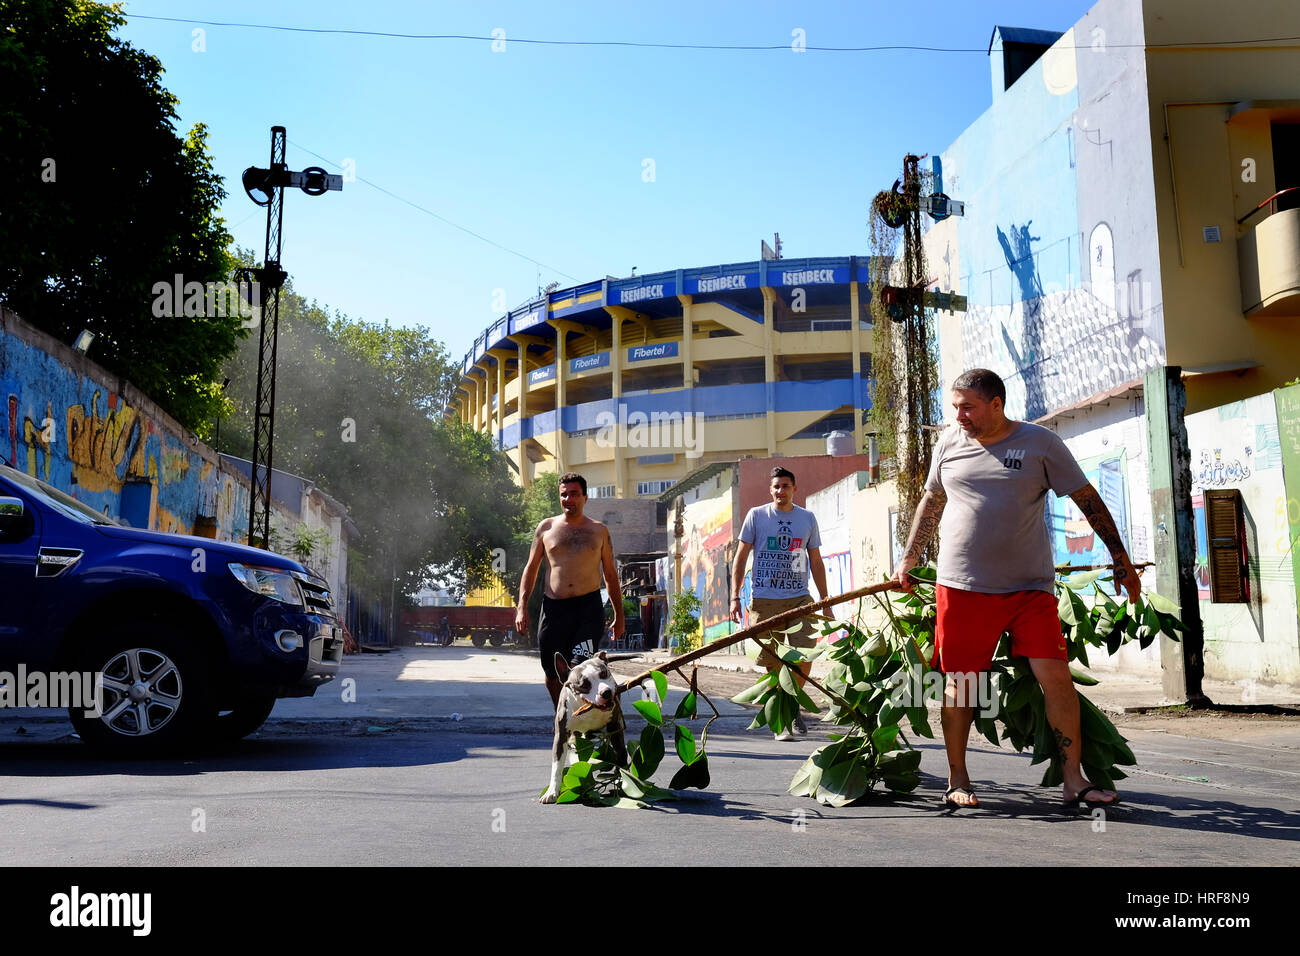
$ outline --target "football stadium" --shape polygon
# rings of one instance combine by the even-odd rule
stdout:
[[[447,412],[488,433],[507,454],[524,488],[540,473],[577,471],[585,475],[591,498],[654,498],[701,465],[744,458],[825,454],[830,432],[851,433],[854,452],[863,448],[871,359],[868,256],[799,259],[773,259],[682,269],[623,279],[608,278],[549,292],[493,321],[464,358],[458,392]]]

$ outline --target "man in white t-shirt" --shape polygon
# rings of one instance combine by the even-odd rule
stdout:
[[[794,473],[776,466],[771,473],[770,486],[771,504],[751,509],[744,520],[733,568],[731,618],[739,624],[742,616],[740,594],[749,557],[753,553],[751,620],[757,622],[798,606],[813,603],[808,587],[809,570],[823,599],[829,596],[824,565],[820,553],[820,534],[814,513],[793,504],[796,486]],[[789,634],[764,632],[758,637],[775,639],[792,646],[810,648],[817,644],[812,616],[799,619],[800,630]],[[807,734],[802,717],[797,715],[791,728],[784,728],[775,739],[785,741],[794,739],[792,731]],[[764,648],[757,661],[770,672],[780,666],[779,660]],[[804,663],[800,668],[805,677],[811,665]]]

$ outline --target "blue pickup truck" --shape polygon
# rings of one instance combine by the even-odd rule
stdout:
[[[93,747],[129,755],[170,751],[208,741],[237,740],[261,726],[278,698],[308,696],[339,673],[344,641],[327,583],[294,561],[266,551],[200,537],[146,531],[124,526],[43,482],[0,463],[0,671],[9,682],[19,675],[103,674],[98,710],[69,705],[69,715],[81,738]],[[0,700],[17,700],[10,686]]]

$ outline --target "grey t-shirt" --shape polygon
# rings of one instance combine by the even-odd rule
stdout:
[[[1006,439],[986,447],[952,424],[945,430],[933,454],[926,490],[944,492],[948,499],[942,516],[937,581],[945,586],[982,593],[1004,593],[1021,590],[1054,591],[1054,571],[1044,501],[1048,489],[1063,498],[1087,485],[1086,477],[1061,438],[1047,428],[1019,421]]]
[[[811,511],[797,506],[786,512],[778,510],[773,503],[751,509],[747,514],[740,533],[740,541],[754,545],[752,572],[752,596],[765,599],[780,599],[808,594],[808,573],[807,549],[821,546],[816,518]]]

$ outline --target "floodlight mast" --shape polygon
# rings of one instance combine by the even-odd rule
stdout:
[[[288,276],[281,266],[284,186],[295,186],[312,196],[323,195],[326,191],[342,189],[342,177],[315,166],[299,172],[289,171],[285,160],[287,139],[285,127],[275,125],[271,130],[270,168],[251,167],[243,172],[242,184],[253,203],[268,208],[264,264],[261,268],[250,270],[260,290],[261,316],[259,331],[257,394],[254,414],[248,542],[252,546],[269,549],[271,484],[278,335],[278,313],[280,290]]]

